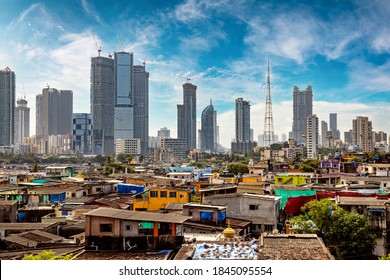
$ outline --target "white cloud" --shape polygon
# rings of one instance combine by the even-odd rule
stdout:
[[[89,3],[88,0],[81,0],[81,3],[83,8],[87,15],[91,17],[97,22],[101,24],[103,24],[103,22],[99,15],[93,6],[93,4]]]

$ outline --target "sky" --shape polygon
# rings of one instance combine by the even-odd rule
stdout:
[[[30,133],[35,134],[35,97],[48,85],[52,88],[73,90],[74,98],[73,112],[90,112],[90,58],[97,56],[99,47],[103,57],[118,51],[133,52],[135,65],[145,63],[149,74],[149,135],[156,136],[159,128],[166,127],[171,130],[171,137],[177,137],[177,104],[183,104],[182,85],[189,78],[191,83],[197,85],[197,106],[198,128],[202,111],[212,100],[220,130],[220,143],[227,148],[234,137],[235,100],[240,97],[251,102],[251,126],[254,131],[254,141],[264,130],[267,72],[267,60],[270,62],[271,95],[274,132],[281,137],[282,133],[288,134],[292,129],[292,95],[294,86],[304,89],[310,84],[313,89],[313,111],[321,121],[329,122],[329,113],[337,113],[339,130],[342,134],[352,128],[352,120],[358,116],[367,116],[372,121],[374,131],[390,132],[390,2],[386,0],[333,0],[290,1],[198,0],[169,1],[149,0],[116,1],[96,0],[39,1],[25,0],[0,0],[0,70],[8,67],[16,73],[16,98],[25,96],[31,109],[30,120]]]

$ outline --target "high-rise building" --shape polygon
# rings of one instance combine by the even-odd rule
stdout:
[[[91,58],[91,92],[90,90],[91,113],[93,129],[92,145],[94,154],[114,154],[114,110],[115,106],[114,81],[114,59],[99,56]]]
[[[133,138],[140,139],[141,153],[144,154],[148,153],[149,127],[149,73],[145,69],[145,64],[143,65],[134,65],[132,70],[133,76],[132,96],[133,110]]]
[[[177,132],[178,130],[178,139],[183,139],[186,141],[187,149],[191,150],[196,148],[196,131],[197,133],[196,126],[197,126],[196,121],[196,94],[197,86],[187,82],[187,83],[183,84],[183,104],[177,104],[178,127]]]
[[[36,97],[36,136],[62,135],[72,133],[72,124],[73,102],[73,92],[70,90],[56,90],[58,89],[47,87],[42,90],[42,94],[38,94]]]
[[[305,144],[305,136],[307,125],[307,117],[313,115],[313,97],[312,88],[310,84],[306,90],[301,90],[296,86],[294,86],[293,93],[293,115],[292,138],[296,141],[296,145],[300,145]]]
[[[201,117],[201,145],[200,149],[203,151],[207,151],[214,152],[216,147],[216,112],[212,104],[212,102],[210,99],[210,105],[207,106],[203,111]]]
[[[337,129],[337,113],[330,113],[329,116],[329,128],[330,130],[334,129]]]
[[[355,145],[359,147],[360,151],[365,152],[369,152],[373,150],[372,131],[372,123],[373,122],[369,121],[368,117],[359,116],[357,117],[352,122],[352,131],[351,135],[352,141],[352,145]]]
[[[81,154],[85,154],[87,155],[92,153],[92,124],[91,115],[87,113],[73,113],[73,123],[72,142],[73,152],[76,154],[80,153]]]
[[[114,52],[114,88],[115,98],[114,121],[114,141],[116,142],[117,139],[124,139],[133,138],[133,120],[132,87],[132,81],[133,53],[123,52]]]
[[[15,74],[9,67],[5,67],[7,68],[0,70],[0,146],[8,146],[14,144],[15,130]]]
[[[29,124],[30,126],[30,109],[27,105],[28,103],[26,99],[21,98],[17,100],[17,105],[15,109],[15,143],[19,144],[23,143],[24,136],[25,137],[29,137],[30,131]]]
[[[243,142],[250,141],[250,106],[249,101],[242,100],[244,99],[242,98],[238,98],[236,99],[235,122],[235,138],[236,142]]]
[[[170,130],[166,127],[161,128],[159,131],[158,129],[157,136],[162,139],[163,138],[170,138]]]
[[[307,153],[307,158],[315,158],[316,154],[317,154],[319,138],[319,128],[318,117],[314,114],[307,117],[306,141]]]
[[[326,147],[325,148],[329,147],[329,142],[327,138],[328,127],[328,123],[325,121],[321,121],[321,143],[322,147]]]

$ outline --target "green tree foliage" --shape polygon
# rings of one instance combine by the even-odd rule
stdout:
[[[304,160],[301,164],[299,168],[300,171],[305,172],[314,172],[315,170],[315,169],[319,168],[320,164],[321,163],[317,160],[315,159],[312,159],[308,160]]]
[[[293,217],[290,221],[291,226],[292,224],[293,230],[296,233],[302,234],[303,233],[317,233],[318,231],[318,229],[312,221],[307,219],[308,218],[302,215],[301,215]]]
[[[329,199],[324,199],[319,201],[315,200],[306,204],[302,209],[305,213],[290,220],[291,227],[297,229],[296,232],[303,233],[312,233],[313,229],[305,227],[304,221],[313,221],[319,230],[318,233],[323,238],[325,243],[336,259],[366,259],[371,256],[375,245],[375,237],[370,230],[370,222],[362,215],[348,212],[333,205]]]
[[[187,166],[192,166],[196,167],[200,169],[205,167],[206,165],[206,163],[204,162],[192,162]]]
[[[227,170],[232,173],[236,174],[236,175],[240,173],[242,174],[246,174],[249,173],[249,169],[247,164],[239,163],[231,163],[227,165]]]
[[[30,254],[24,257],[22,260],[71,260],[73,256],[72,254],[68,254],[63,256],[55,256],[55,253],[51,250],[44,250],[46,251],[41,251],[40,253],[33,255],[34,254]]]
[[[332,217],[332,223],[330,229],[325,235],[325,241],[330,248],[332,253],[338,259],[366,259],[371,257],[375,246],[375,235],[370,232],[370,222],[362,215],[345,211],[341,209],[336,211]]]
[[[390,252],[387,256],[383,256],[378,258],[380,260],[390,260]]]

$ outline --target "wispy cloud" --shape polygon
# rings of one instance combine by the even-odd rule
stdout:
[[[92,18],[97,22],[102,25],[104,24],[101,18],[95,9],[93,5],[94,4],[89,3],[88,0],[81,0],[81,3],[84,10],[87,15]]]

